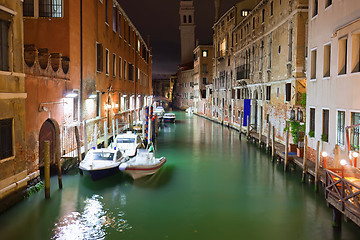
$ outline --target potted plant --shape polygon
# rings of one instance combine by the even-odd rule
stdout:
[[[299,128],[298,137],[297,154],[298,157],[303,157],[304,148],[304,144],[303,140],[304,142],[305,129],[305,127],[306,129],[305,124],[300,124]]]
[[[328,142],[328,135],[326,134],[322,134],[321,136],[321,140],[324,142]]]
[[[298,150],[296,149],[299,141],[299,132],[300,122],[298,122],[294,120],[290,120],[290,127],[288,127],[284,128],[284,131],[289,130],[292,137],[292,143],[289,143],[288,148],[290,153],[291,152],[295,152]]]
[[[308,133],[309,137],[314,137],[315,136],[315,132],[313,131],[311,131]]]

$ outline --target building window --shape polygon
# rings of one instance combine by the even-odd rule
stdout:
[[[79,105],[79,93],[78,91],[74,91],[75,94],[76,92],[76,97],[73,98],[73,119],[74,121],[78,121],[78,117]]]
[[[202,64],[202,73],[205,74],[208,72],[208,65],[206,64]]]
[[[323,112],[323,124],[322,128],[323,126],[322,133],[322,141],[327,142],[328,142],[329,126],[329,110],[324,109]]]
[[[241,16],[244,17],[248,16],[248,15],[250,11],[251,10],[242,10],[241,12]]]
[[[96,43],[97,55],[97,70],[98,72],[102,72],[103,70],[103,48],[102,44],[98,43]]]
[[[273,0],[270,4],[270,16],[273,16],[274,5]]]
[[[105,23],[108,23],[108,0],[105,0]]]
[[[270,100],[271,96],[271,86],[266,86],[266,100]]]
[[[285,86],[285,101],[289,102],[291,99],[291,83],[286,83]]]
[[[118,69],[119,73],[119,79],[123,78],[122,77],[122,60],[120,56],[119,58],[119,65],[118,63],[119,67],[119,71]]]
[[[313,135],[315,132],[315,108],[310,108],[310,124],[309,133],[310,137],[311,135],[315,136]],[[310,133],[311,131],[312,133],[312,134]]]
[[[203,77],[203,85],[206,85],[207,83],[207,78],[205,77]]]
[[[9,53],[8,40],[9,26],[9,22],[1,20],[0,21],[0,64],[0,71],[9,71]]]
[[[346,74],[347,62],[347,38],[345,37],[340,39],[339,40],[338,64],[338,73],[339,75]]]
[[[317,57],[317,50],[315,49],[316,50],[312,50],[311,53],[311,79],[316,79],[316,69],[317,67],[316,68],[317,63],[316,65]]]
[[[253,17],[252,21],[252,25],[254,25],[252,27],[254,31],[255,28],[255,17]]]
[[[118,12],[116,6],[113,6],[113,31],[116,32],[118,27],[118,21],[117,14]]]
[[[318,0],[313,0],[313,16],[312,14],[313,17],[317,15],[318,15]]]
[[[208,57],[208,50],[203,50],[202,53],[203,58],[204,57]]]
[[[344,145],[345,127],[345,111],[338,111],[337,122],[337,144],[342,146]]]
[[[269,58],[268,65],[268,69],[271,69],[272,65],[272,36],[270,33],[269,38]]]
[[[129,32],[128,38],[128,42],[131,46],[131,27],[129,24],[128,29],[128,34]]]
[[[351,129],[350,138],[350,142],[351,150],[359,151],[359,127],[356,127]],[[359,124],[360,122],[360,113],[351,112],[351,125]]]
[[[323,77],[330,77],[330,70],[331,54],[331,45],[329,44],[324,46],[324,62]]]
[[[34,0],[24,0],[23,7],[23,16],[26,17],[34,17]]]
[[[105,51],[106,55],[105,56],[105,63],[106,67],[105,65],[105,71],[106,75],[109,75],[109,51],[107,48]]]
[[[189,22],[190,23],[192,23],[192,16],[190,15],[188,16]]]
[[[123,65],[124,75],[124,80],[127,80],[127,63],[124,59]]]
[[[130,80],[134,80],[134,68],[133,64],[129,63],[128,64],[128,73],[129,75],[128,79]]]
[[[352,35],[352,61],[351,65],[352,73],[356,72],[360,72],[360,37],[360,33],[357,33]]]
[[[39,0],[39,17],[54,17],[61,18],[62,16],[62,0]]]
[[[265,21],[265,9],[262,9],[262,23],[266,22]]]
[[[118,27],[119,36],[121,36],[121,14],[119,14]]]
[[[113,54],[113,77],[117,76],[116,75],[116,56],[117,55]]]
[[[100,103],[100,92],[97,92],[96,95],[96,116],[99,117],[100,117],[101,108],[100,105],[101,101]]]
[[[184,15],[183,18],[183,23],[187,23],[186,15]]]
[[[332,0],[326,0],[325,3],[325,8],[330,7],[328,6],[332,5]]]
[[[11,119],[3,119],[1,120],[0,121],[0,159],[5,159],[13,156],[13,120]]]

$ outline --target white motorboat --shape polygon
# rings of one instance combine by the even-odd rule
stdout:
[[[191,107],[188,108],[184,111],[189,114],[192,114],[193,112],[193,108]]]
[[[120,134],[116,136],[115,141],[110,144],[109,148],[113,148],[115,147],[118,149],[126,156],[132,157],[136,155],[137,148],[141,146],[142,142],[140,135],[130,131],[128,131],[128,132]]]
[[[176,115],[173,113],[165,113],[163,117],[163,121],[165,122],[169,122],[174,123],[176,118]]]
[[[164,108],[162,106],[158,106],[153,110],[153,114],[158,116],[158,118],[162,118],[165,112]]]
[[[80,162],[79,167],[81,171],[89,173],[92,179],[96,180],[110,175],[114,174],[119,171],[118,168],[121,162],[125,161],[125,157],[119,150],[106,148],[96,149],[95,148],[88,151],[83,161]]]
[[[124,172],[130,175],[134,180],[148,175],[151,175],[157,172],[165,163],[167,158],[163,157],[159,158],[155,158],[153,151],[152,151],[148,149],[138,149],[137,155],[129,160],[129,161],[122,163],[119,166],[119,170]],[[151,146],[150,149],[152,148]]]

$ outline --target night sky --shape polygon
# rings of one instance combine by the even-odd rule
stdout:
[[[177,67],[181,60],[180,45],[180,38],[179,27],[180,21],[179,12],[180,0],[139,0],[135,1],[125,0],[118,0],[118,1],[142,36],[146,42],[146,36],[150,34],[150,47],[152,47],[153,61],[153,75],[155,78],[159,74],[172,74],[176,73]],[[215,13],[213,0],[194,0],[196,32],[195,37],[200,40],[200,44],[207,44],[212,43],[212,27],[214,23],[214,17]],[[241,0],[222,0],[221,5],[221,12],[220,16],[235,4]]]

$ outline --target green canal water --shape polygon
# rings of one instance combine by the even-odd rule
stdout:
[[[164,239],[339,239],[360,239],[360,229],[350,222],[343,222],[341,231],[332,229],[332,210],[326,206],[323,194],[314,193],[312,183],[301,184],[300,170],[284,174],[282,164],[272,163],[269,156],[252,144],[248,143],[244,138],[240,142],[237,132],[196,116],[189,116],[182,112],[177,112],[177,124],[167,124],[161,129],[157,142],[157,156],[166,156],[167,162],[156,175],[135,181],[119,174],[97,181],[92,181],[89,177],[80,175],[75,171],[63,177],[64,189],[58,190],[56,176],[51,179],[51,200],[44,200],[44,190],[23,201],[0,216],[0,239]]]

